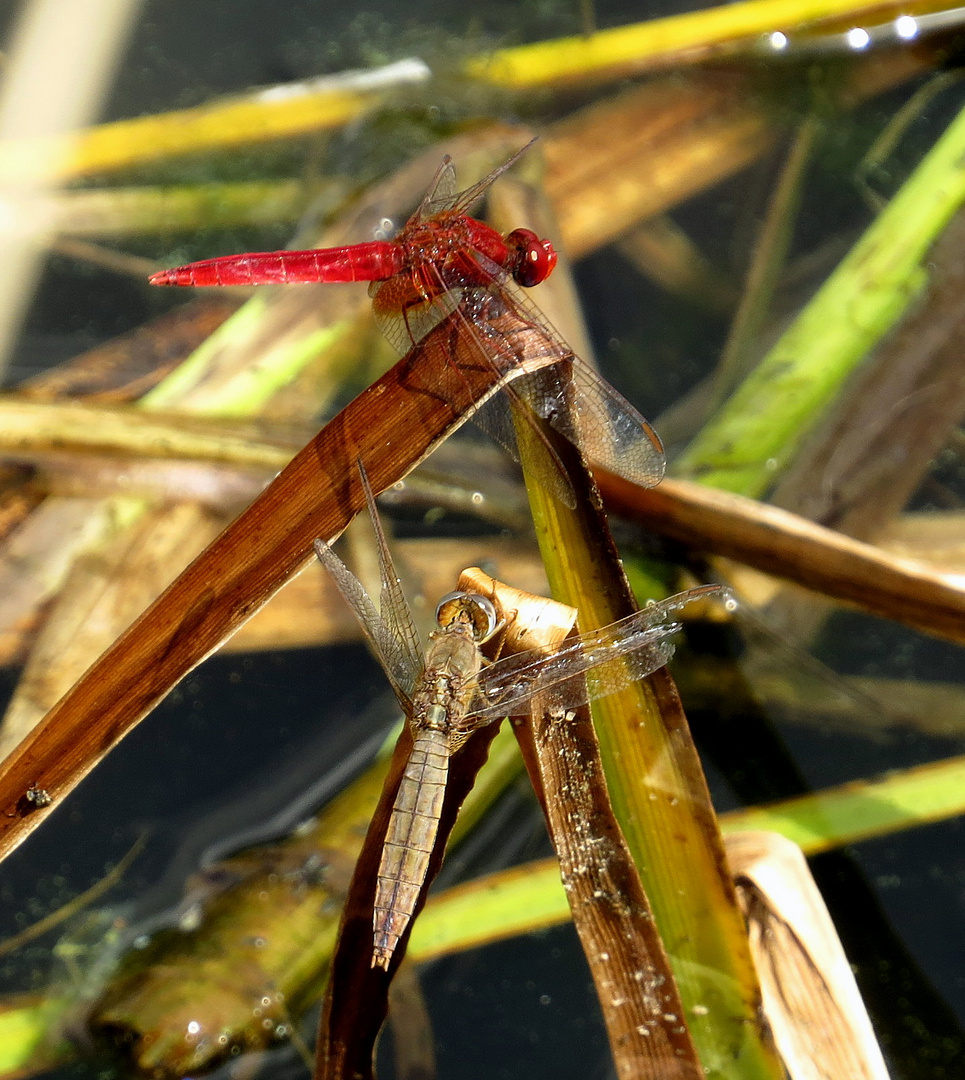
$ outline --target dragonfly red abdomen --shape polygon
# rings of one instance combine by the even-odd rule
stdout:
[[[216,286],[318,282],[348,282],[385,280],[400,272],[406,263],[405,249],[400,245],[389,241],[373,241],[344,247],[298,251],[279,251],[209,259],[153,274],[149,280],[153,285]]]

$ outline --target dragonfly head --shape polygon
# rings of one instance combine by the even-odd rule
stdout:
[[[458,591],[445,595],[439,602],[436,609],[436,621],[445,630],[459,628],[468,629],[477,645],[484,643],[493,635],[498,627],[496,608],[490,599],[480,594]]]
[[[524,287],[531,287],[545,280],[552,272],[556,265],[558,256],[549,240],[541,239],[530,229],[516,229],[504,239],[511,254],[506,266],[517,283]]]

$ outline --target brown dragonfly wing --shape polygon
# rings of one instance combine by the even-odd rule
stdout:
[[[558,343],[516,319],[512,308],[501,301],[499,289],[509,276],[487,260],[491,284],[483,286],[467,286],[456,274],[447,279],[435,266],[425,266],[424,273],[436,276],[439,291],[433,299],[398,310],[397,306],[386,301],[374,303],[375,318],[383,334],[399,352],[406,352],[451,315],[454,330],[445,338],[450,360],[446,377],[431,388],[432,395],[460,404],[465,419],[469,419],[504,448],[516,462],[520,461],[513,420],[505,402],[492,397],[466,404],[467,382],[460,369],[486,363],[504,379],[501,388],[507,399],[518,403],[517,417],[529,425],[535,437],[544,443],[549,465],[539,477],[540,483],[568,507],[576,505],[564,465],[533,417],[534,407],[513,388],[528,366],[551,365],[564,358]],[[370,286],[372,298],[396,287],[392,279]],[[519,330],[536,346],[530,350],[520,337]],[[544,391],[538,400],[545,404],[550,398]],[[575,430],[570,424],[567,434]]]
[[[553,707],[564,709],[573,708],[621,689],[663,666],[674,652],[670,639],[681,627],[673,617],[680,609],[693,600],[726,595],[718,586],[705,586],[668,598],[607,626],[566,640],[560,648],[550,653],[532,650],[504,658],[484,670],[478,678],[476,697],[465,719],[466,726],[478,727],[512,713],[537,695],[548,693]]]
[[[472,421],[508,451],[515,461],[521,460],[516,444],[515,421],[522,420],[547,449],[546,466],[538,476],[539,482],[565,505],[574,506],[574,498],[564,465],[533,418],[538,417],[581,450],[592,461],[640,486],[655,486],[664,475],[665,459],[660,439],[645,418],[608,383],[578,357],[543,320],[538,310],[502,270],[484,259],[493,280],[489,285],[463,289],[457,315],[466,323],[466,332],[477,340],[480,350],[502,372],[509,372],[500,396],[475,412]],[[487,324],[486,315],[500,311],[502,324],[509,332],[497,333]],[[507,402],[518,406],[511,414]]]
[[[473,414],[471,422],[502,447],[517,464],[522,464],[522,457],[518,447],[514,415],[509,408],[509,401],[517,402],[519,406],[515,413],[542,443],[546,453],[546,464],[538,474],[539,483],[564,505],[572,509],[576,507],[576,500],[564,464],[544,433],[534,421],[531,407],[524,396],[516,391],[516,384],[527,376],[523,376],[505,384],[501,393],[490,399]]]
[[[453,384],[462,382],[460,364],[488,364],[505,378],[501,388],[507,400],[518,405],[514,415],[529,426],[533,435],[545,445],[547,465],[538,477],[540,483],[565,505],[576,505],[565,467],[534,418],[534,414],[549,418],[554,407],[567,414],[556,418],[555,426],[572,441],[579,442],[578,428],[569,421],[567,399],[561,381],[532,385],[540,391],[531,397],[515,389],[527,370],[555,365],[573,354],[558,338],[546,334],[535,320],[519,320],[515,299],[508,303],[510,288],[516,289],[507,273],[489,260],[478,257],[480,271],[491,280],[483,284],[466,284],[465,275],[447,273],[432,264],[422,268],[424,276],[436,278],[438,292],[432,299],[400,308],[389,301],[390,291],[379,300],[384,290],[399,289],[393,279],[370,286],[377,325],[397,350],[403,354],[451,315],[462,324],[462,332],[449,336]],[[493,400],[478,403],[466,416],[519,462],[514,421],[505,401]],[[474,349],[465,349],[468,342],[476,344]]]
[[[422,670],[424,655],[421,641],[398,574],[395,567],[367,473],[360,458],[358,466],[367,505],[375,534],[380,566],[380,620],[383,630],[383,646],[390,644],[397,668],[411,673],[415,679]]]
[[[582,450],[590,460],[642,487],[656,486],[664,474],[665,460],[662,442],[646,419],[620,394],[577,356],[506,271],[475,251],[472,255],[486,283],[471,284],[433,268],[439,279],[440,296],[424,306],[432,313],[425,320],[426,331],[452,313],[464,323],[465,333],[476,340],[479,352],[507,378],[501,389],[506,398],[519,406],[515,412],[548,448],[547,465],[538,481],[566,505],[573,505],[572,490],[564,467],[532,417],[539,417]],[[472,420],[519,460],[513,422],[504,405],[497,401],[475,414]],[[563,361],[572,361],[568,370]]]
[[[532,401],[527,393],[530,379],[544,372],[556,371],[560,362],[572,356],[572,351],[558,340],[544,334],[539,326],[519,319],[514,306],[506,304],[504,293],[513,284],[509,275],[488,260],[479,260],[488,264],[486,268],[492,279],[488,285],[463,288],[463,300],[456,315],[465,323],[466,332],[474,338],[484,359],[506,377],[500,394],[481,404],[472,414],[472,422],[503,447],[516,462],[521,462],[516,433],[516,423],[526,424],[532,436],[541,442],[545,450],[545,460],[537,477],[541,485],[566,506],[575,507],[575,499],[565,466],[535,418],[551,419],[549,409],[536,408],[549,400],[546,394]],[[569,420],[566,402],[561,395],[557,406],[566,412],[554,425],[565,437],[579,445],[575,427]]]
[[[320,539],[315,539],[314,546],[318,559],[331,575],[343,598],[355,615],[371,649],[387,676],[400,703],[407,712],[411,711],[411,695],[422,669],[421,657],[417,667],[413,668],[408,651],[396,635],[394,628],[385,621],[360,582],[328,545]]]
[[[472,249],[462,253],[450,252],[437,263],[430,262],[370,287],[376,318],[384,335],[403,355],[451,315],[463,323],[463,332],[450,338],[453,368],[466,362],[458,346],[474,338],[477,348],[472,351],[504,376],[503,393],[521,407],[515,411],[550,451],[539,482],[568,506],[574,501],[565,469],[532,417],[541,417],[595,462],[637,484],[653,487],[663,475],[664,459],[661,441],[647,422],[628,402],[577,357],[504,269]],[[469,189],[450,197],[442,193],[454,176],[450,162],[445,160],[412,222],[440,214],[440,230],[445,231],[447,218],[463,214],[527,147]],[[513,427],[504,411],[493,405],[474,419],[518,460]],[[562,370],[561,362],[572,359],[572,376]],[[420,303],[413,300],[426,291],[434,293]],[[472,260],[472,273],[466,271],[466,259]]]
[[[367,474],[359,460],[360,476],[375,534],[379,554],[381,586],[379,610],[375,605],[360,582],[327,543],[319,539],[314,540],[316,555],[331,575],[344,599],[354,613],[373,652],[382,667],[403,707],[408,712],[411,708],[412,692],[423,670],[424,658],[418,633],[393,563]]]

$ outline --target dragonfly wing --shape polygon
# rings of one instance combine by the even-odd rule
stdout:
[[[451,201],[446,208],[460,213],[467,214],[495,181],[504,173],[509,170],[530,147],[537,141],[535,137],[516,152],[508,159],[470,187],[454,195]]]
[[[641,486],[655,486],[663,476],[665,462],[662,444],[651,426],[628,401],[577,357],[508,273],[483,255],[473,254],[489,283],[465,289],[460,311],[484,352],[501,372],[510,372],[511,378],[502,387],[505,396],[524,405],[517,413],[524,419],[534,413],[579,448],[593,461]],[[573,505],[572,489],[558,456],[550,450],[548,468],[538,480],[566,505]],[[498,415],[498,406],[492,406],[480,424],[518,459],[511,425]],[[492,331],[483,316],[510,312],[519,325],[510,337]],[[569,370],[562,362],[573,361]],[[530,425],[539,434],[538,424]]]
[[[539,474],[539,481],[560,503],[574,509],[576,500],[563,462],[539,426],[533,422],[531,408],[524,394],[517,393],[516,384],[527,377],[523,377],[506,383],[501,387],[502,393],[490,399],[473,414],[472,421],[477,427],[501,446],[513,460],[520,464],[522,460],[518,445],[514,416],[506,405],[510,401],[518,401],[521,407],[515,413],[542,443],[547,456],[548,467]]]
[[[474,726],[481,726],[499,717],[510,714],[538,694],[549,693],[552,706],[560,708],[572,708],[621,689],[655,671],[669,660],[674,648],[669,638],[681,628],[673,615],[692,600],[721,595],[721,589],[713,585],[686,592],[645,608],[608,626],[566,640],[558,650],[550,653],[533,650],[507,657],[486,668],[478,678],[477,695],[465,721]]]
[[[513,388],[534,412],[582,450],[590,460],[636,484],[646,487],[656,486],[664,476],[665,460],[662,443],[653,428],[629,402],[585,363],[574,357],[569,373],[561,366],[548,367],[522,376],[514,382]]]
[[[406,281],[396,278],[372,283],[368,292],[372,298],[374,316],[379,329],[400,356],[405,355],[431,331],[457,308],[462,298],[462,291],[457,288],[446,289],[431,299],[413,302],[412,298],[418,295],[411,274]],[[398,300],[399,291],[409,293]]]
[[[517,161],[535,142],[535,137],[522,147],[508,159],[470,187],[460,192],[455,192],[455,173],[450,157],[445,157],[412,221],[423,220],[439,212],[453,210],[459,213],[467,213],[482,197],[495,180],[514,165]]]
[[[436,213],[449,207],[457,197],[455,190],[455,169],[450,155],[445,155],[432,180],[419,206],[410,219],[410,223],[422,221]]]
[[[539,309],[510,276],[482,256],[476,257],[498,287],[503,303],[511,306],[519,319],[535,328],[545,340],[544,350],[549,355],[555,352],[558,360],[572,360],[571,376],[558,364],[532,365],[532,369],[514,380],[513,389],[532,411],[570,441],[579,446],[592,461],[637,484],[648,487],[657,485],[664,474],[665,458],[661,440],[647,420],[620,394],[574,353]]]
[[[537,368],[550,368],[573,354],[556,336],[546,334],[531,317],[519,322],[509,291],[515,288],[508,274],[497,264],[473,251],[468,254],[480,265],[476,275],[489,279],[483,284],[468,284],[458,271],[448,275],[431,263],[421,269],[426,280],[435,279],[433,299],[405,306],[393,301],[391,290],[397,287],[396,279],[372,284],[371,295],[385,298],[374,304],[381,331],[400,352],[405,352],[449,316],[455,316],[460,325],[460,333],[450,335],[446,342],[451,358],[452,384],[463,383],[459,365],[488,364],[504,379],[500,388],[508,400],[519,405],[516,416],[530,427],[532,434],[544,444],[549,464],[538,480],[567,506],[575,506],[572,489],[563,464],[532,415],[536,412],[545,417],[549,414],[550,393],[539,383],[540,391],[534,400],[516,390],[517,385],[525,386],[524,374]],[[514,422],[503,401],[493,400],[472,403],[462,414],[474,422],[519,461]],[[579,439],[572,424],[564,432],[574,443]],[[560,383],[557,408],[564,408],[564,394]],[[501,325],[508,313],[511,317],[510,326]]]
[[[376,658],[382,667],[404,709],[410,712],[412,690],[421,672],[421,663],[414,671],[409,665],[408,659],[397,644],[397,640],[391,628],[386,625],[361,583],[329,546],[322,540],[316,539],[313,544],[319,560],[332,576],[342,596],[355,615]]]
[[[419,636],[398,575],[395,568],[367,474],[360,459],[358,466],[369,512],[375,533],[379,557],[381,586],[380,599],[380,629],[383,636],[383,652],[388,652],[393,658],[400,672],[420,673],[423,663],[423,653]]]
[[[637,635],[626,640],[626,650],[614,650],[612,642],[596,648],[591,642],[580,646],[568,643],[555,653],[547,654],[538,650],[518,654],[499,662],[481,676],[474,705],[464,721],[467,725],[480,726],[500,717],[524,710],[534,696],[547,694],[553,708],[573,708],[622,689],[663,666],[674,652],[669,639],[680,627],[672,623],[661,627],[641,629]],[[504,670],[496,671],[503,664],[507,665]]]

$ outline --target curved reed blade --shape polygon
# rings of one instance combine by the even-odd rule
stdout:
[[[503,384],[504,376],[485,355],[457,311],[433,330],[395,366],[342,410],[290,463],[267,489],[206,549],[84,675],[0,767],[0,842],[0,859],[18,846],[115,744],[189,672],[215,650],[311,558],[313,538],[334,539],[365,504],[357,464],[361,459],[375,491],[382,491],[404,476]],[[31,788],[49,793],[50,803],[21,802]],[[461,357],[458,369],[452,362],[453,354]]]

